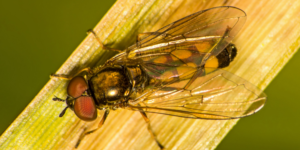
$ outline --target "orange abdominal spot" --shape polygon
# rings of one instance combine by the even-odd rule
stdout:
[[[184,59],[188,58],[192,56],[192,53],[188,50],[177,50],[171,53],[176,56],[176,57],[180,59]]]
[[[203,42],[201,43],[195,44],[196,47],[199,52],[208,52],[210,50],[211,46],[212,45],[208,42]]]
[[[219,65],[218,60],[215,56],[211,55],[213,56],[210,56],[208,60],[207,60],[205,64],[205,68],[218,68]]]

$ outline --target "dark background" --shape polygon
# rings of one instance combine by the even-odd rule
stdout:
[[[57,70],[86,36],[86,30],[94,27],[113,4],[116,0],[103,1],[99,0],[87,1],[50,1],[0,1],[0,66],[1,70],[0,77],[1,81],[0,92],[1,96],[0,101],[0,133],[4,132],[10,124],[29,103],[49,79],[49,75]],[[300,103],[299,95],[300,73],[299,69],[300,59],[300,53],[297,53],[289,62],[272,82],[265,91],[269,97],[266,106],[258,113],[250,117],[243,118],[239,122],[220,144],[217,149],[247,149],[251,150],[256,149],[300,149],[299,137],[300,133],[299,109]]]

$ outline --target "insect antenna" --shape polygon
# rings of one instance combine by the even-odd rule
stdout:
[[[55,96],[52,100],[55,101],[65,102],[66,100],[59,98]],[[65,107],[61,113],[60,112],[59,117],[62,117],[65,113],[67,109],[69,106],[68,106],[66,107]]]
[[[51,100],[56,101],[65,102],[65,100],[57,97],[56,96]]]
[[[65,107],[61,113],[60,113],[59,117],[62,117],[65,113],[68,107],[69,106]]]

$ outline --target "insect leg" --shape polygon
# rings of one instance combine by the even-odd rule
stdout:
[[[147,128],[149,132],[156,142],[157,144],[160,148],[162,150],[164,149],[164,147],[158,140],[155,134],[152,129],[151,124],[150,126],[150,121],[146,114],[143,110],[140,110],[140,112],[147,124]]]
[[[109,109],[108,109],[106,110],[105,111],[105,112],[100,122],[99,123],[97,128],[93,130],[86,132],[84,131],[79,138],[79,139],[75,147],[76,149],[78,147],[83,138],[87,135],[92,133],[101,128],[105,121],[109,113]]]
[[[92,73],[91,69],[88,67],[86,68],[85,68],[76,73],[77,74],[72,75],[58,74],[52,74],[51,73],[50,78],[58,78],[66,80],[70,80],[74,77],[78,76],[80,73],[85,72],[89,73],[90,75]]]
[[[136,38],[136,42],[139,42],[142,38],[142,36],[148,36],[152,34],[153,35],[157,35],[160,33],[152,32],[145,32],[143,33],[139,33]]]
[[[122,50],[115,49],[104,46],[104,45],[101,41],[100,39],[95,32],[91,29],[86,32],[88,33],[92,33],[93,34],[100,45],[101,48],[107,50],[115,51],[118,52],[122,52]]]

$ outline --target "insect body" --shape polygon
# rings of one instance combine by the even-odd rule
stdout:
[[[154,32],[139,35],[137,43],[110,59],[103,65],[92,69],[86,68],[73,76],[67,76],[59,74],[52,75],[52,77],[66,78],[70,80],[67,90],[68,96],[66,100],[55,98],[52,100],[66,101],[67,106],[60,116],[63,116],[67,108],[72,109],[79,118],[86,121],[91,121],[96,119],[97,115],[97,109],[105,112],[99,125],[101,127],[110,111],[121,108],[139,111],[142,115],[148,124],[148,128],[160,148],[164,148],[155,137],[150,125],[146,113],[154,113],[188,118],[201,119],[234,119],[250,115],[261,109],[266,101],[266,97],[262,91],[245,80],[228,72],[221,69],[228,66],[235,57],[237,52],[235,45],[231,43],[232,39],[241,28],[246,20],[246,14],[240,8],[226,6],[208,9],[193,14],[172,23]],[[94,131],[85,132],[81,137]],[[99,42],[101,40],[92,32]],[[82,138],[80,138],[77,147],[79,143]]]

